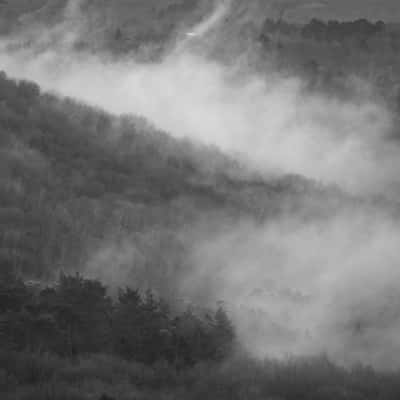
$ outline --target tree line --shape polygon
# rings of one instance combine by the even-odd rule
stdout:
[[[365,19],[359,19],[354,21],[344,22],[333,20],[327,22],[316,19],[313,19],[303,27],[301,33],[304,38],[309,39],[313,39],[319,41],[326,41],[331,42],[335,41],[341,43],[349,39],[357,39],[363,41],[367,40],[375,35],[385,31],[385,26],[384,22],[380,21],[373,23]]]
[[[369,38],[375,35],[386,31],[386,26],[383,21],[371,22],[365,19],[360,19],[352,21],[341,21],[333,20],[325,21],[314,18],[308,23],[302,26],[296,25],[282,19],[278,20],[267,18],[264,22],[261,35],[266,34],[272,34],[293,35],[300,32],[302,37],[308,39],[314,39],[320,41],[336,41],[341,42],[350,38]]]
[[[164,360],[179,366],[192,365],[200,361],[222,360],[231,353],[235,339],[234,328],[227,314],[221,306],[214,310],[195,311],[191,306],[180,312],[171,310],[167,303],[148,290],[144,293],[128,287],[120,290],[115,299],[107,295],[107,288],[100,281],[87,279],[80,275],[70,275],[60,274],[58,281],[53,285],[41,289],[13,277],[2,278],[0,282],[0,341],[2,350],[49,353],[68,358],[91,354],[106,353],[150,365],[160,360]]]

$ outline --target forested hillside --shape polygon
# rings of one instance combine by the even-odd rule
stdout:
[[[127,242],[135,246],[140,255],[134,268],[142,284],[168,286],[167,282],[173,287],[177,271],[185,265],[184,252],[186,244],[180,233],[196,232],[196,223],[209,219],[216,222],[215,228],[210,223],[210,230],[217,229],[218,221],[233,222],[245,216],[261,222],[269,216],[276,216],[281,212],[296,208],[314,215],[328,213],[343,196],[340,191],[324,189],[316,184],[297,177],[275,178],[268,183],[217,151],[184,141],[178,141],[161,132],[156,131],[140,118],[128,117],[117,118],[72,101],[41,93],[39,87],[32,83],[11,81],[3,74],[0,81],[1,177],[1,254],[2,272],[7,270],[26,277],[52,277],[60,271],[83,271],[94,252],[111,243]]]

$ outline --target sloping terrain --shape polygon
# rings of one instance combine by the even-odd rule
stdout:
[[[98,249],[116,247],[115,253],[126,245],[134,248],[139,256],[120,260],[112,255],[107,259],[111,264],[104,268],[128,267],[133,280],[154,279],[153,286],[173,287],[176,282],[177,270],[184,267],[185,242],[181,239],[182,230],[195,232],[196,224],[211,217],[210,230],[218,229],[219,222],[235,221],[244,216],[260,221],[270,216],[277,216],[281,210],[301,210],[306,215],[312,208],[312,215],[321,215],[335,209],[336,202],[343,197],[339,192],[329,191],[301,178],[286,177],[266,183],[216,151],[173,139],[165,134],[156,131],[139,118],[117,118],[80,104],[41,93],[37,86],[23,81],[19,83],[9,80],[3,74],[0,80],[1,182],[0,209],[2,270],[34,277],[52,276],[60,270],[84,270]],[[132,258],[138,260],[132,269]]]

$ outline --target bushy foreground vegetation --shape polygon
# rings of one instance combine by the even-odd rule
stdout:
[[[0,397],[5,400],[153,400],[161,399],[190,400],[214,399],[227,400],[302,400],[398,400],[400,393],[400,373],[378,373],[370,368],[358,366],[347,370],[334,365],[325,357],[280,361],[266,360],[260,361],[241,355],[219,362],[204,361],[185,368],[179,368],[165,361],[158,362],[150,366],[134,361],[127,361],[109,354],[87,355],[69,359],[49,354],[34,354],[0,350]]]

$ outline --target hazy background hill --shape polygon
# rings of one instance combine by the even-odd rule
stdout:
[[[271,13],[270,18],[275,18],[283,10],[287,10],[287,16],[292,20],[303,22],[308,21],[312,16],[324,19],[334,19],[347,20],[361,18],[367,18],[373,20],[381,19],[389,22],[400,22],[400,6],[396,0],[324,0],[320,1],[302,0],[252,0],[246,2],[250,8],[255,3],[259,9]],[[141,14],[143,22],[151,23],[148,19],[157,15],[161,15],[169,11],[171,17],[179,18],[185,13],[190,13],[195,8],[214,3],[210,0],[168,0],[161,2],[156,1],[128,0],[115,0],[111,2],[100,0],[85,0],[87,4],[95,7],[102,8],[109,17],[116,17],[123,23],[130,20],[134,22],[135,15]],[[67,0],[57,0],[53,1],[43,0],[11,0],[2,2],[2,13],[15,19],[24,14],[28,14],[42,9],[43,13],[55,10],[65,4]],[[169,23],[175,24],[172,18]]]
[[[137,40],[150,38],[157,39],[164,38],[178,27],[200,19],[210,11],[214,5],[221,2],[210,0],[168,0],[161,2],[153,0],[146,1],[136,0],[115,0],[111,2],[100,0],[81,0],[75,4],[82,4],[84,9],[95,19],[102,23],[102,29],[113,31],[119,28],[129,33],[137,32]],[[233,0],[233,8],[235,13],[240,9],[242,14],[252,12],[254,18],[261,15],[275,19],[283,16],[290,21],[304,23],[314,17],[326,20],[332,19],[347,20],[366,18],[372,21],[381,20],[388,22],[400,22],[400,6],[396,0],[354,0],[348,1],[336,0],[313,1],[307,0],[253,0],[247,1]],[[2,2],[1,9],[2,29],[15,28],[16,24],[42,19],[47,22],[59,18],[64,11],[67,0],[15,0]]]

